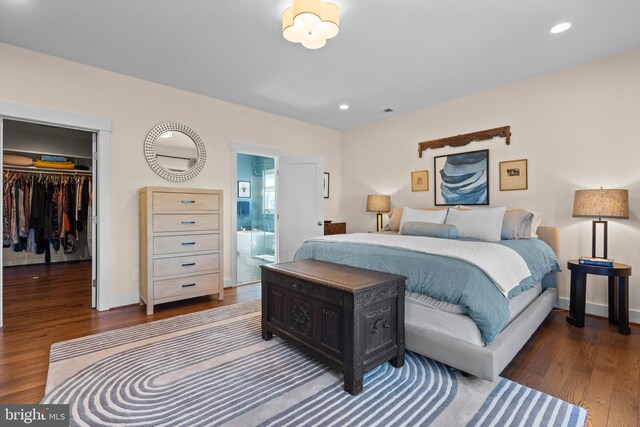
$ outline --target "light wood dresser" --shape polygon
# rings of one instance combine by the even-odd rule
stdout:
[[[223,300],[222,241],[221,227],[223,218],[222,213],[223,194],[221,190],[151,187],[144,187],[139,190],[140,282],[140,299],[147,307],[147,314],[153,314],[154,305],[167,302],[200,296],[217,294],[219,300]]]

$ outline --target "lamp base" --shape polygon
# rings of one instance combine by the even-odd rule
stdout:
[[[377,230],[375,231],[379,232],[382,230],[383,226],[383,214],[379,212],[377,214]]]
[[[600,220],[592,220],[592,258],[608,258],[607,248],[608,250],[608,221],[599,219]],[[596,252],[596,230],[597,224],[603,224],[604,228],[603,243],[603,257],[597,257]]]

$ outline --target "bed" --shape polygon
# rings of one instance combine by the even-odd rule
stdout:
[[[387,237],[383,234],[371,234],[332,236],[307,240],[297,253],[295,259],[316,259],[409,276],[405,304],[405,330],[406,348],[475,376],[493,381],[527,342],[556,304],[555,272],[559,271],[557,260],[559,237],[558,228],[540,226],[537,232],[539,239],[521,239],[491,246],[508,246],[521,255],[531,273],[530,277],[521,281],[519,286],[506,290],[498,286],[496,276],[512,274],[511,281],[521,278],[510,271],[504,272],[494,267],[454,259],[448,252],[424,254],[405,248],[394,248],[399,237]],[[439,282],[435,288],[423,289],[425,281]],[[450,241],[441,240],[438,247],[455,244]],[[511,270],[510,263],[505,263],[504,270]],[[465,295],[457,295],[463,287]],[[538,269],[536,263],[546,264]],[[531,257],[544,261],[531,261]],[[491,293],[491,299],[484,296]]]

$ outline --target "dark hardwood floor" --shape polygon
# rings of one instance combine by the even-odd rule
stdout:
[[[43,397],[47,374],[49,349],[53,343],[101,332],[260,297],[260,284],[248,285],[225,290],[225,300],[221,302],[205,297],[158,306],[153,316],[146,316],[144,308],[137,305],[114,309],[107,312],[98,312],[90,308],[90,290],[91,264],[87,262],[59,265],[4,268],[4,327],[0,332],[0,403],[36,403]],[[502,374],[502,376],[584,407],[589,410],[588,424],[595,426],[636,426],[640,424],[638,408],[640,373],[640,327],[632,324],[632,334],[628,336],[619,335],[616,328],[608,324],[606,319],[587,317],[585,328],[579,329],[565,323],[565,312],[553,311],[538,331]]]

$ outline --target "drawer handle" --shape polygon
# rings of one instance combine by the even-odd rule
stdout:
[[[195,242],[182,242],[181,245],[185,246],[190,245],[194,245],[197,243]]]
[[[292,285],[293,290],[294,289],[298,289],[300,288],[300,284],[296,282],[295,281]]]
[[[197,223],[194,221],[181,221],[181,224],[186,225],[191,225]]]
[[[185,288],[192,287],[196,286],[196,283],[192,283],[190,284],[186,284],[182,285],[182,288]]]
[[[184,263],[183,262],[182,267],[193,266],[197,263],[193,262],[191,263]]]
[[[181,200],[181,203],[186,204],[193,204],[196,202],[193,200]]]
[[[383,322],[382,324],[382,328],[389,328],[390,326],[389,322],[386,320],[382,318],[378,318],[374,323],[372,327],[371,334],[377,334],[378,332],[378,326],[379,322]]]

